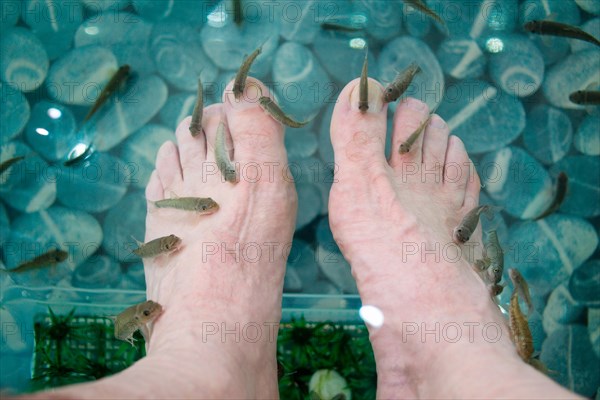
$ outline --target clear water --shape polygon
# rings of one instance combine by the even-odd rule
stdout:
[[[133,238],[144,238],[145,203],[143,194],[159,144],[172,139],[178,122],[190,113],[195,102],[197,76],[203,77],[205,104],[216,103],[244,57],[263,43],[263,51],[249,73],[268,85],[286,112],[311,124],[300,130],[288,130],[285,141],[299,197],[299,214],[285,282],[284,316],[303,311],[316,319],[357,320],[358,300],[349,267],[333,241],[327,219],[328,192],[331,186],[334,166],[328,127],[335,98],[346,82],[359,76],[366,45],[369,52],[369,75],[386,84],[412,61],[423,69],[406,93],[422,100],[446,119],[453,133],[462,139],[483,181],[482,203],[501,205],[504,210],[491,221],[483,220],[484,230],[497,229],[508,267],[519,268],[531,286],[537,311],[530,319],[536,346],[558,382],[586,396],[594,396],[600,383],[600,309],[598,231],[600,224],[600,116],[599,108],[578,106],[567,100],[571,91],[600,88],[600,50],[589,43],[569,39],[529,35],[520,28],[528,20],[550,18],[577,26],[600,37],[600,1],[592,0],[427,0],[427,4],[446,20],[449,36],[434,21],[397,0],[317,1],[242,1],[244,20],[240,27],[234,23],[232,2],[93,0],[69,1],[3,0],[0,4],[1,161],[26,153],[28,157],[5,173],[0,180],[0,207],[2,262],[9,269],[57,244],[69,251],[70,258],[56,269],[29,274],[25,280],[2,273],[2,358],[15,368],[2,368],[2,386],[22,387],[32,349],[32,336],[28,334],[33,314],[49,304],[57,307],[79,305],[79,312],[111,313],[144,297],[143,266],[131,253]],[[126,91],[114,97],[84,125],[83,118],[119,65],[130,64],[135,78]],[[556,176],[563,170],[569,177],[569,191],[558,213],[537,222],[528,221],[551,204]],[[93,150],[88,160],[72,167],[61,166],[66,157],[83,153],[90,145]],[[323,20],[355,29],[351,31],[321,29]],[[511,289],[510,284],[499,300],[506,305]]]

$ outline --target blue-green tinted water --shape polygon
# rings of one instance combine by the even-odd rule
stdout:
[[[422,70],[406,93],[422,100],[446,119],[453,133],[462,138],[484,184],[481,202],[503,206],[503,212],[491,221],[483,220],[484,230],[497,229],[508,267],[518,268],[530,283],[537,311],[530,317],[536,348],[552,370],[559,371],[554,379],[582,394],[592,397],[600,384],[600,316],[598,232],[600,209],[600,118],[598,107],[580,107],[568,101],[569,92],[600,87],[600,50],[587,42],[525,34],[521,27],[525,21],[547,18],[575,25],[600,37],[600,1],[582,0],[426,1],[447,22],[449,37],[433,21],[398,1],[243,1],[244,22],[238,27],[232,20],[233,7],[231,2],[95,0],[46,1],[1,1],[0,8],[1,161],[26,153],[28,157],[2,176],[0,209],[2,262],[8,269],[57,245],[68,250],[71,257],[54,270],[44,270],[22,277],[2,275],[2,356],[13,368],[2,368],[2,386],[22,387],[32,347],[32,335],[27,334],[33,315],[47,303],[60,307],[79,303],[79,312],[111,313],[144,297],[143,265],[131,253],[134,238],[144,238],[145,204],[143,191],[152,170],[157,149],[165,140],[173,140],[175,127],[194,108],[198,75],[203,79],[205,104],[216,103],[244,57],[263,43],[263,50],[249,73],[267,84],[284,110],[300,120],[313,120],[306,128],[286,132],[286,144],[299,198],[299,214],[285,282],[284,307],[297,313],[307,310],[315,319],[357,319],[356,286],[329,230],[327,204],[334,166],[328,127],[335,99],[345,84],[359,75],[367,45],[369,54],[369,75],[386,84],[409,63],[417,61]],[[109,78],[125,63],[135,72],[130,85],[84,124],[83,119]],[[561,170],[569,175],[569,191],[558,213],[536,223],[529,222],[552,202],[554,181]],[[86,161],[69,168],[61,164],[70,152],[81,153],[91,145],[94,150]],[[321,29],[323,20],[354,28],[351,32]],[[500,298],[506,305],[511,285]],[[306,299],[295,294],[321,295]],[[390,104],[390,120],[396,104]]]

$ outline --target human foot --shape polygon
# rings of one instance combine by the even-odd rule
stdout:
[[[153,325],[146,357],[122,373],[91,386],[90,392],[121,397],[190,398],[278,398],[276,355],[277,330],[281,315],[281,299],[286,260],[294,229],[297,198],[293,182],[284,178],[287,159],[283,142],[283,127],[263,112],[257,101],[259,93],[267,93],[267,89],[257,81],[249,79],[244,98],[239,101],[234,100],[230,83],[224,94],[223,104],[210,106],[204,111],[203,132],[192,138],[188,129],[191,118],[186,118],[177,129],[177,145],[167,141],[158,152],[156,166],[146,190],[148,209],[145,241],[173,233],[182,239],[181,248],[173,253],[144,260],[148,298],[161,304],[164,311]],[[239,168],[240,181],[234,184],[225,181],[215,163],[214,146],[217,128],[221,121],[225,122],[233,143],[233,159]],[[219,211],[209,215],[196,215],[192,212],[156,207],[151,202],[176,197],[210,197],[219,204]],[[84,398],[80,388],[69,388],[79,397]]]
[[[389,161],[384,158],[387,106],[381,103],[382,87],[374,80],[369,81],[370,106],[367,114],[358,113],[358,80],[354,80],[342,91],[332,117],[331,134],[337,171],[330,195],[330,224],[335,239],[352,268],[363,304],[378,307],[384,318],[382,327],[369,327],[378,371],[378,398],[412,398],[422,396],[460,397],[460,374],[475,366],[493,373],[489,363],[516,362],[514,371],[528,367],[519,360],[509,337],[506,322],[490,298],[484,284],[469,264],[481,255],[481,232],[479,228],[466,246],[457,246],[452,239],[452,231],[468,211],[478,204],[480,181],[460,139],[449,135],[448,126],[436,114],[407,154],[399,154],[398,148],[429,116],[427,105],[415,99],[404,100],[396,109],[392,139],[392,155]],[[482,395],[475,382],[464,395]],[[444,393],[435,389],[446,388],[449,381],[459,385]],[[500,370],[496,378],[507,377],[507,370]],[[489,357],[484,361],[477,357],[477,353]]]

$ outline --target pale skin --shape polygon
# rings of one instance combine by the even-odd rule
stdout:
[[[148,208],[146,239],[162,236],[166,229],[182,238],[182,247],[172,255],[145,261],[147,297],[163,305],[164,313],[153,323],[147,356],[130,368],[107,379],[27,396],[31,398],[244,398],[277,399],[276,343],[266,329],[280,320],[285,259],[280,246],[292,241],[297,203],[294,184],[282,173],[287,162],[283,139],[283,126],[264,113],[256,100],[268,89],[250,77],[242,100],[234,100],[231,81],[221,103],[204,109],[203,132],[194,138],[189,134],[189,117],[177,128],[177,144],[169,142],[162,146],[146,194],[149,202],[168,198],[172,192],[182,196],[211,197],[221,205],[218,212],[207,216],[183,217],[178,210]],[[452,227],[478,203],[480,184],[461,141],[450,134],[444,121],[436,114],[408,154],[393,152],[390,161],[384,157],[387,106],[381,103],[383,87],[369,78],[369,110],[362,114],[358,109],[358,78],[347,85],[341,93],[332,118],[331,135],[338,172],[330,196],[330,225],[335,238],[351,266],[363,303],[378,307],[385,317],[382,328],[369,327],[378,373],[378,398],[578,398],[523,362],[510,341],[505,320],[489,297],[484,284],[464,257],[450,261],[447,257],[426,256],[419,250],[402,252],[403,244],[427,244],[429,249],[452,242]],[[236,185],[224,181],[216,167],[213,146],[220,115],[224,115],[235,149],[233,160],[243,165],[270,163],[273,175],[264,170],[259,180],[242,176]],[[411,98],[400,103],[394,117],[393,143],[396,150],[429,114],[426,105]],[[433,335],[408,334],[407,326],[419,326],[424,322],[429,330],[437,324],[478,324],[471,342],[466,334],[454,344],[442,339],[437,344]],[[272,258],[265,252],[256,262],[244,257],[238,259],[206,246],[216,243],[232,250],[236,243],[276,243]],[[226,326],[233,331],[235,324],[261,324],[263,335],[258,341],[236,340],[234,336],[207,335],[207,323]],[[502,334],[495,342],[483,339],[481,325],[494,322]],[[458,177],[450,179],[445,172],[454,164],[460,166]],[[426,168],[434,172],[424,178],[412,172]],[[482,242],[479,228],[470,240],[475,244]]]

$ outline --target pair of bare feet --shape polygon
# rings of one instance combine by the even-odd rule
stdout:
[[[154,325],[147,356],[126,371],[105,380],[56,390],[54,396],[62,398],[277,398],[276,343],[287,251],[292,239],[297,202],[294,185],[288,177],[282,126],[264,113],[256,101],[258,91],[269,92],[260,82],[253,80],[241,101],[234,100],[229,84],[222,104],[209,106],[204,113],[204,133],[194,138],[188,133],[189,117],[177,128],[177,145],[168,141],[161,148],[146,193],[149,202],[177,195],[211,197],[220,204],[220,211],[209,216],[192,217],[176,210],[148,208],[146,240],[174,233],[183,239],[183,248],[168,257],[159,257],[146,263],[147,298],[162,304],[165,311]],[[436,115],[408,154],[393,153],[389,161],[384,156],[387,107],[381,103],[382,86],[369,80],[370,109],[364,115],[358,111],[358,79],[348,84],[341,93],[332,117],[331,136],[338,170],[330,196],[330,225],[337,243],[351,266],[364,305],[373,305],[384,314],[383,326],[369,328],[378,370],[378,398],[459,397],[561,398],[576,397],[520,361],[511,342],[505,320],[492,302],[485,287],[456,245],[451,244],[452,229],[478,201],[480,183],[461,141],[450,134],[444,121]],[[218,123],[224,118],[230,132],[242,179],[235,185],[223,181],[215,165],[214,146]],[[428,116],[427,105],[409,98],[400,104],[394,116],[393,148],[397,148]],[[480,242],[481,233],[477,231],[471,241]]]

